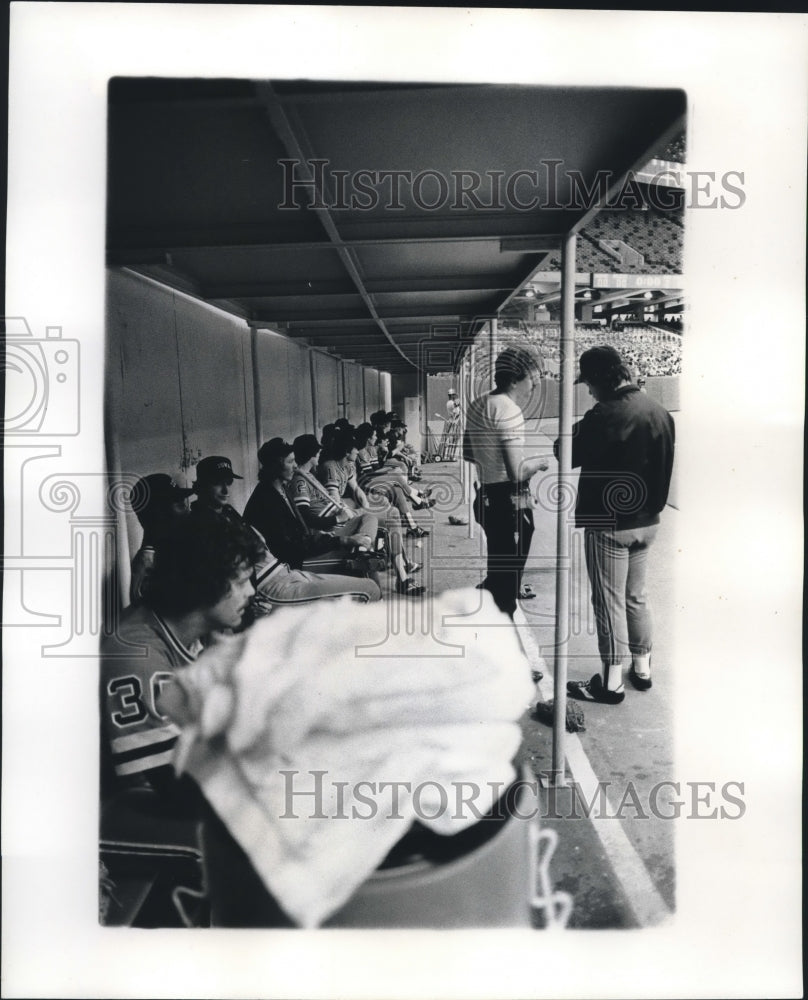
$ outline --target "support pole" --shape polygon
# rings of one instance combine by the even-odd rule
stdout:
[[[258,356],[258,339],[259,331],[255,328],[251,328],[250,333],[251,358],[253,389],[254,424],[256,439],[256,448],[260,448],[263,441],[262,416],[261,379]]]
[[[115,619],[123,608],[129,604],[129,593],[131,577],[131,555],[125,515],[122,506],[118,504],[114,514],[116,523],[114,559],[107,563],[105,580],[106,590],[105,607]],[[103,419],[106,468],[110,483],[123,483],[123,472],[121,465],[120,445],[114,419],[122,410],[118,382],[109,377],[104,402]],[[115,370],[113,358],[117,360],[118,343],[112,345],[108,340],[106,364],[108,373]],[[6,538],[6,554],[12,554],[15,546],[9,544],[8,532]],[[113,597],[121,598],[115,607],[108,606]],[[19,546],[22,553],[22,538]],[[109,624],[109,617],[104,624]]]
[[[569,628],[571,571],[570,560],[571,548],[568,491],[571,482],[572,430],[574,399],[575,351],[574,308],[576,235],[567,234],[562,245],[561,298],[561,329],[560,333],[561,365],[559,428],[556,595],[553,750],[552,761],[553,784],[560,786],[565,785],[565,758],[567,661]]]
[[[313,434],[319,437],[319,417],[317,397],[317,385],[316,362],[313,350],[309,349],[308,353],[309,357],[309,362],[312,406]]]
[[[459,448],[464,477],[464,496],[468,526],[467,538],[473,539],[475,531],[475,522],[473,510],[473,487],[475,475],[475,466],[463,460],[463,443],[466,426],[466,418],[469,404],[476,397],[476,378],[475,345],[473,341],[467,350],[464,360],[465,376],[461,379],[460,414],[459,433],[460,437]]]

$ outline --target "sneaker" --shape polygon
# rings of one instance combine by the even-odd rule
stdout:
[[[387,560],[378,556],[365,556],[346,560],[345,565],[348,570],[361,576],[371,576],[387,569]]]
[[[652,679],[650,676],[644,677],[637,674],[633,665],[633,663],[629,670],[629,679],[634,687],[640,691],[648,691],[652,686]]]
[[[435,498],[423,498],[420,502],[413,500],[412,505],[414,510],[428,509],[434,507],[437,502]]]
[[[569,696],[579,700],[609,704],[619,704],[625,699],[625,690],[614,691],[604,688],[602,679],[599,674],[595,674],[589,681],[571,681],[567,683],[567,692]]]
[[[398,580],[396,586],[396,591],[400,594],[410,597],[417,597],[423,595],[426,591],[426,587],[421,585],[416,584],[413,580],[408,578],[406,581]]]
[[[422,568],[422,564],[416,562],[409,564],[406,568],[408,574],[413,575],[419,572]]]
[[[406,533],[408,537],[423,538],[430,534],[429,530],[424,529],[419,526],[413,528],[408,528]]]

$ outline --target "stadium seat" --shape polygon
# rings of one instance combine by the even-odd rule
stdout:
[[[107,926],[164,927],[207,926],[209,918],[203,880],[202,862],[196,821],[165,814],[155,793],[148,788],[134,788],[117,795],[101,806],[99,855],[101,866],[101,922]]]

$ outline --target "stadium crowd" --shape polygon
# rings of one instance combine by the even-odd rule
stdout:
[[[607,344],[615,348],[636,378],[652,376],[673,376],[681,374],[682,345],[681,336],[673,331],[681,329],[674,324],[666,325],[665,329],[647,324],[621,322],[617,321],[608,326],[600,324],[576,324],[575,331],[576,350],[584,351],[598,344]],[[541,353],[545,363],[544,378],[557,376],[561,356],[559,340],[561,331],[556,324],[520,327],[519,336],[536,347]],[[507,338],[510,331],[508,327],[502,327],[502,336]]]

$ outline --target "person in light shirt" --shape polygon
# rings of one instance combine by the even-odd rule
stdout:
[[[487,574],[482,586],[490,591],[499,609],[513,618],[521,586],[521,581],[534,530],[532,506],[529,491],[529,482],[533,475],[548,468],[545,457],[524,455],[524,411],[540,382],[540,360],[532,351],[523,347],[509,347],[500,353],[495,364],[495,390],[474,400],[468,408],[463,450],[463,458],[477,465],[479,484],[474,504],[474,515],[484,530],[487,542]]]

